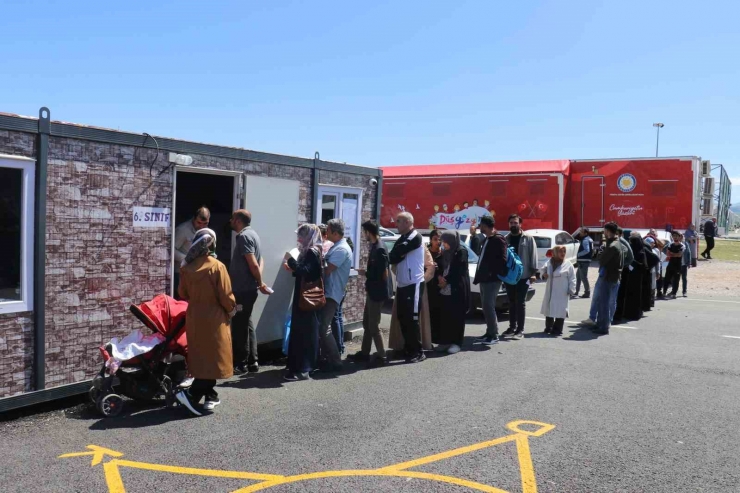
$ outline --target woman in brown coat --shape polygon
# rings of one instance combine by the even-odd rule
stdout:
[[[187,325],[188,354],[187,358],[189,371],[195,379],[189,391],[181,391],[176,396],[179,402],[195,415],[202,415],[194,407],[205,396],[204,410],[212,411],[220,402],[215,388],[216,380],[230,378],[233,374],[232,347],[230,327],[230,320],[236,312],[236,305],[227,268],[216,257],[216,235],[211,229],[202,229],[196,233],[191,247],[181,266],[180,273],[179,296],[189,302],[186,315]]]

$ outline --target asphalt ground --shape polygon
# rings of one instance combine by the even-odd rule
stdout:
[[[169,409],[127,401],[122,416],[105,420],[83,405],[0,423],[0,490],[4,492],[107,492],[234,491],[252,486],[269,492],[384,491],[404,492],[471,491],[615,492],[740,491],[740,415],[738,409],[740,390],[740,298],[735,297],[662,301],[642,320],[614,327],[608,336],[598,337],[570,322],[562,339],[545,338],[539,309],[544,290],[541,286],[529,305],[525,340],[502,342],[494,347],[472,346],[472,338],[485,332],[480,314],[468,320],[465,350],[457,355],[432,356],[420,364],[396,364],[372,371],[348,362],[343,374],[320,376],[309,382],[284,383],[280,366],[264,367],[259,374],[236,377],[218,387],[223,403],[212,416],[190,418],[183,409]],[[587,318],[588,299],[571,302],[571,321]],[[123,455],[82,455],[60,458],[65,453],[94,453],[87,445],[104,447]],[[385,470],[379,469],[434,455],[438,457]],[[476,449],[469,446],[497,439],[502,443]],[[541,424],[521,424],[509,430],[507,424],[519,420],[535,421]],[[541,436],[526,435],[539,430]]]

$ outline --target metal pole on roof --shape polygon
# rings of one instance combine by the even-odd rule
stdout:
[[[664,127],[664,123],[654,123],[653,126],[657,128],[656,145],[656,158],[658,157],[659,145],[659,137],[660,129]]]

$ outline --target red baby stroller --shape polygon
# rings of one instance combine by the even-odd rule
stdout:
[[[138,306],[132,305],[129,309],[144,325],[152,331],[152,335],[146,335],[137,330],[122,340],[115,339],[99,348],[104,359],[104,363],[89,392],[90,398],[100,413],[107,417],[116,416],[121,412],[123,405],[122,395],[138,400],[152,401],[163,398],[168,408],[175,403],[174,396],[180,383],[185,379],[187,371],[185,358],[187,354],[187,342],[185,326],[185,316],[187,308],[187,302],[176,300],[166,295],[162,294]]]

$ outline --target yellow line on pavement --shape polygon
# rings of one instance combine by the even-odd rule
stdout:
[[[117,465],[117,459],[112,459],[114,460],[104,463],[104,470],[109,493],[125,493],[125,488],[119,471]]]
[[[522,493],[537,493],[537,488],[533,462],[532,462],[528,439],[526,435],[516,435],[516,441],[522,485]]]
[[[475,490],[490,493],[507,493],[506,491],[497,488],[472,481],[454,477],[413,471],[389,470],[377,469],[379,470],[359,470],[329,471],[290,476],[249,486],[235,491],[232,493],[252,493],[270,488],[276,486],[310,480],[343,477],[402,477],[420,479],[446,483],[469,488]]]
[[[285,478],[285,476],[279,475],[255,473],[250,472],[204,469],[154,464],[124,460],[114,460],[118,466],[145,470],[165,472],[180,474],[206,476],[239,479],[246,479],[264,481],[271,481]]]
[[[490,447],[500,444],[515,440],[517,435],[508,435],[497,439],[455,449],[429,456],[377,469],[380,471],[399,471],[449,458]]]

